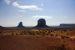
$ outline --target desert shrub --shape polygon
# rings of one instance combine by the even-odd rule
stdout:
[[[39,35],[40,35],[40,32],[37,32],[34,34]]]
[[[21,35],[25,35],[27,33],[24,31],[25,30],[21,31]]]
[[[34,35],[36,34],[30,31],[28,31],[28,34],[30,35]]]
[[[70,38],[67,36],[61,36],[61,39]]]

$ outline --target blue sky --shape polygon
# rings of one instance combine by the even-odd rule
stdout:
[[[24,26],[33,26],[37,25],[37,20],[41,18],[44,18],[46,20],[47,24],[47,25],[51,26],[52,25],[58,25],[62,23],[72,23],[70,24],[74,23],[75,25],[75,0],[0,0],[0,25],[5,26],[17,26],[17,24],[21,21],[22,21]]]

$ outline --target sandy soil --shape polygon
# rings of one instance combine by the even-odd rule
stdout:
[[[75,29],[0,29],[0,50],[75,50]]]
[[[62,49],[63,48],[63,49],[64,50],[66,49],[64,49],[62,45],[65,45],[63,46],[67,49],[66,50],[71,50],[75,50],[75,39],[69,39],[67,38],[63,39],[52,37],[51,37],[43,36],[45,37],[41,36],[25,36],[21,35],[23,36],[0,36],[0,50],[62,50]]]
[[[53,47],[57,47],[58,44],[58,48],[60,46],[62,42],[61,41],[60,39],[56,38],[48,37],[34,36],[1,36],[0,39],[0,50],[47,50],[51,48],[49,47],[55,46]]]

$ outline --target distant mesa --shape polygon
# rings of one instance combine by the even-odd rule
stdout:
[[[3,27],[1,26],[0,26],[1,29]]]
[[[67,28],[75,28],[75,24],[60,24],[60,27]]]
[[[46,25],[46,23],[45,19],[40,19],[39,18],[38,23],[36,27],[44,28],[49,26]]]
[[[4,27],[0,26],[0,29]]]
[[[2,27],[1,25],[0,28]]]
[[[24,28],[23,24],[21,23],[23,22],[20,22],[17,27],[20,28]]]

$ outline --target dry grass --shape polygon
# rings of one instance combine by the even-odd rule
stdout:
[[[75,50],[75,29],[4,29],[2,30],[1,28],[0,33],[0,50]]]

